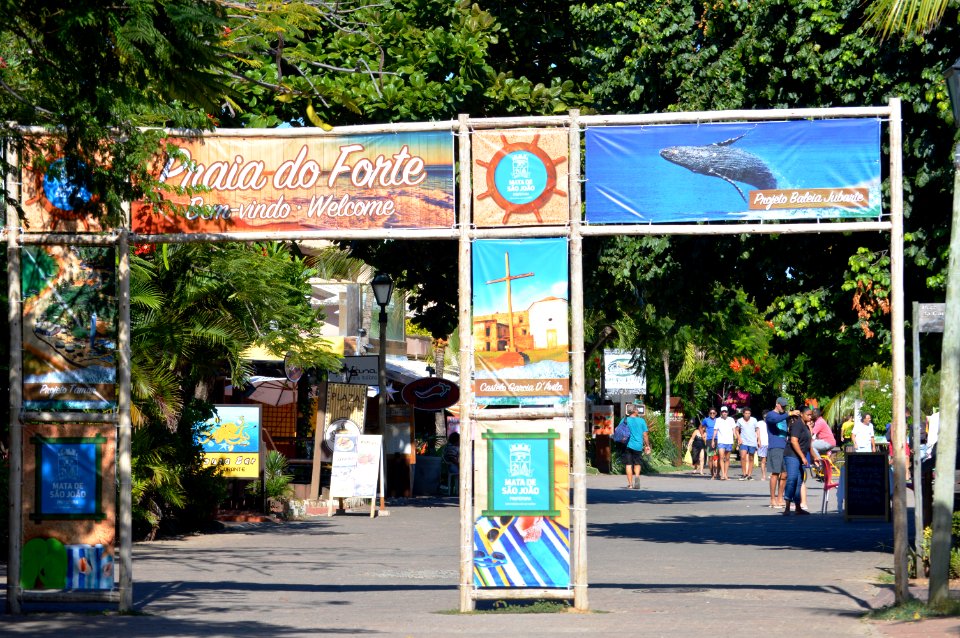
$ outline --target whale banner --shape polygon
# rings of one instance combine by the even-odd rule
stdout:
[[[865,219],[881,217],[880,119],[847,119],[769,122],[609,127],[591,127],[586,130],[586,221],[596,224],[860,218]]]

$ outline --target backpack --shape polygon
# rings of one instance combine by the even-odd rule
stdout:
[[[631,434],[630,429],[626,422],[626,418],[624,418],[615,429],[612,437],[615,442],[625,444],[629,441]]]

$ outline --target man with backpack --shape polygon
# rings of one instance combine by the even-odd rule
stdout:
[[[626,441],[626,447],[623,457],[628,483],[626,487],[630,489],[639,489],[639,481],[641,472],[642,458],[643,453],[650,453],[651,449],[649,441],[649,429],[644,419],[638,415],[637,405],[628,405],[626,409],[627,414],[624,420],[629,432],[629,436]],[[617,440],[617,435],[615,431],[615,440]],[[622,431],[619,425],[618,430]]]

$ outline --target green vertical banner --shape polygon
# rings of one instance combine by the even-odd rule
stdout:
[[[568,247],[565,237],[515,240],[478,240],[473,242],[473,341],[475,365],[474,393],[478,404],[511,406],[524,405],[555,405],[569,402],[570,393]]]
[[[480,421],[476,424],[478,436],[475,442],[474,562],[473,569],[475,587],[544,588],[567,588],[570,584],[570,516],[569,447],[571,422],[568,418],[547,420]]]

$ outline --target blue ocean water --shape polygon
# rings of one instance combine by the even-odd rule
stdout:
[[[877,217],[880,213],[880,121],[875,119],[838,120],[612,127],[589,128],[586,133],[586,220],[592,223],[662,223],[666,222],[809,217]],[[664,159],[659,153],[665,148],[681,146],[698,147],[713,145],[739,136],[743,137],[725,147],[749,153],[768,168],[776,180],[778,189],[867,188],[870,192],[870,204],[865,208],[846,209],[834,208],[790,210],[752,211],[734,186],[718,176],[698,173]],[[736,181],[745,196],[758,187]]]

